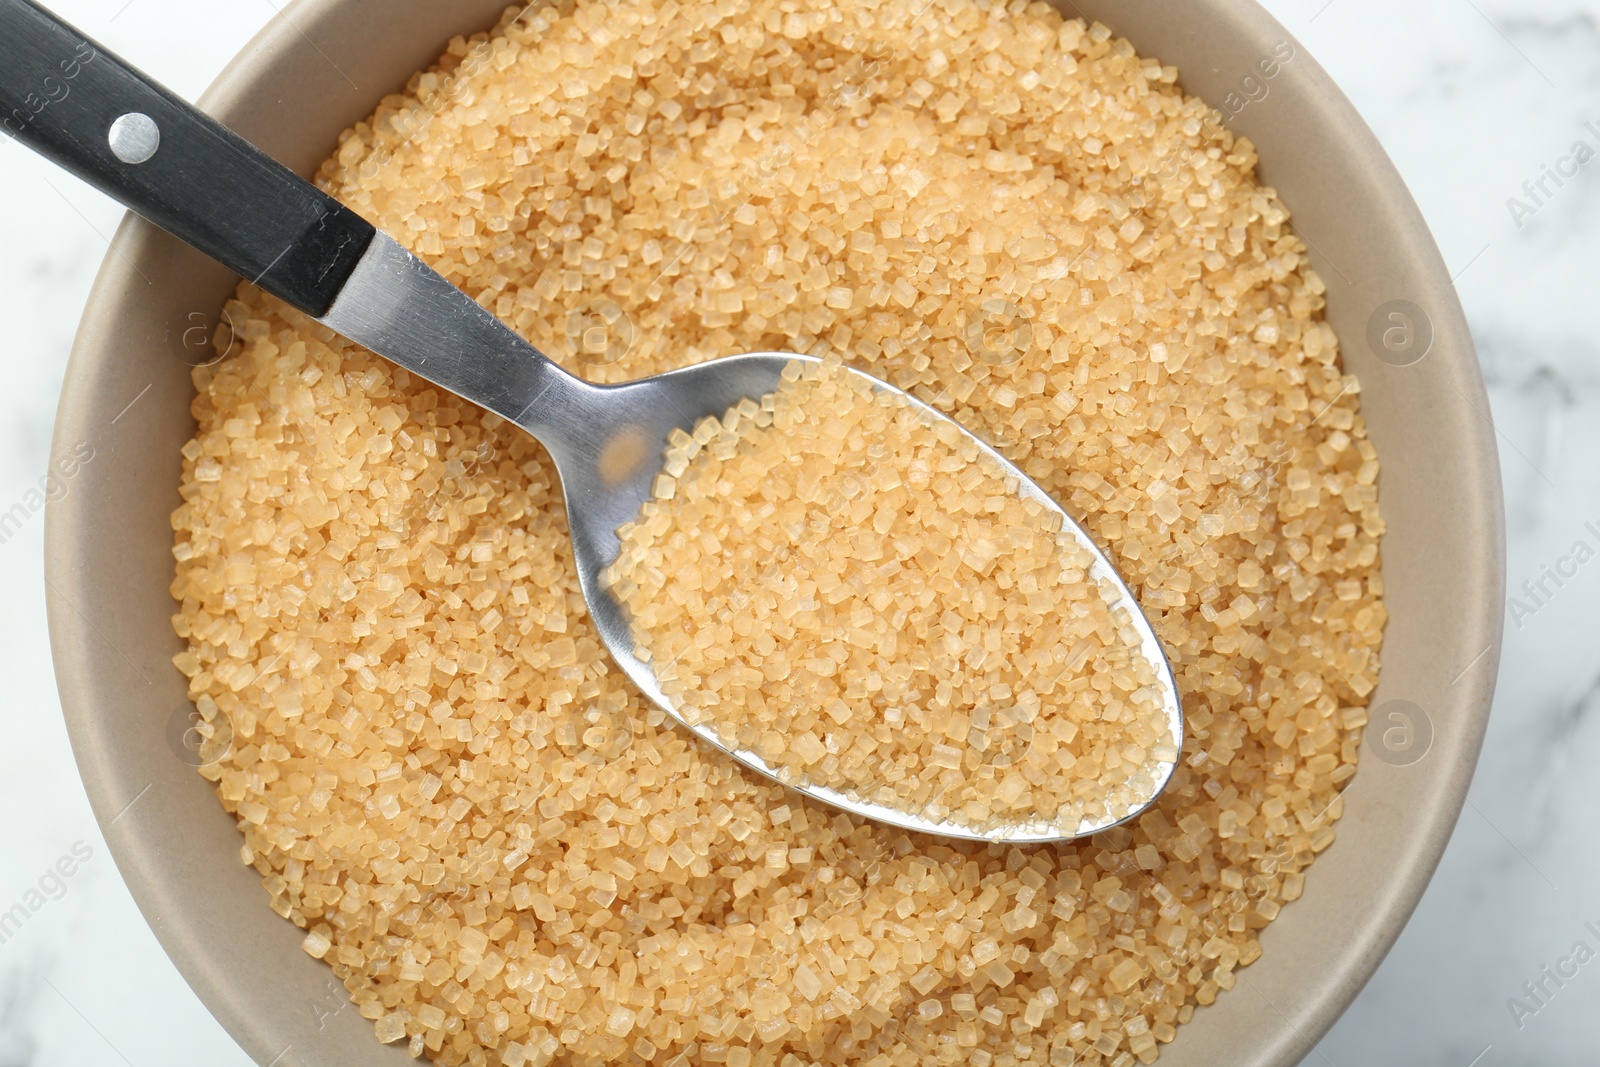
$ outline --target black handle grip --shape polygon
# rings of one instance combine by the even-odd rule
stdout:
[[[325,314],[376,232],[370,224],[259,150],[29,0],[0,0],[0,122],[8,133],[149,220],[313,317]],[[112,125],[119,120],[117,149],[113,148]]]

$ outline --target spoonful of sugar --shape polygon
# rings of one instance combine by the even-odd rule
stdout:
[[[621,551],[604,576],[606,588],[628,611],[636,666],[615,654],[646,691],[694,731],[766,774],[845,809],[904,827],[971,839],[1040,842],[1082,836],[1127,820],[1149,805],[1169,779],[1180,747],[1182,723],[1170,670],[1148,623],[1102,553],[1041,489],[959,425],[909,396],[837,362],[790,359],[776,390],[671,434],[664,464],[637,519],[620,528]]]

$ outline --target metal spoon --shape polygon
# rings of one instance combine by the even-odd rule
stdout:
[[[777,389],[784,365],[803,356],[783,353],[742,354],[619,385],[592,385],[562,370],[460,290],[369,223],[29,0],[0,0],[0,121],[15,137],[143,216],[345,337],[524,429],[547,447],[561,478],[580,583],[596,628],[616,662],[641,690],[688,730],[751,769],[778,780],[772,768],[756,754],[724,747],[710,726],[686,724],[658,683],[652,668],[637,658],[627,616],[601,580],[618,551],[617,527],[636,517],[660,466],[667,434]],[[905,829],[970,840],[1033,843],[1066,840],[1102,830],[1138,815],[1148,803],[1116,820],[1062,827],[1042,818],[981,831],[856,799],[825,787],[784,783],[837,808]],[[1020,491],[1061,516],[1062,525],[1093,554],[1092,576],[1113,583],[1140,634],[1143,653],[1157,670],[1174,743],[1181,746],[1183,723],[1176,683],[1159,642],[1133,596],[1099,547],[1042,489],[980,440],[977,444],[1017,479]],[[1149,798],[1152,803],[1172,776],[1169,763]],[[947,417],[907,396],[932,419]],[[872,378],[875,388],[900,392]]]

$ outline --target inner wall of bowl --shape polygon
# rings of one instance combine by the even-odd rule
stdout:
[[[1228,124],[1258,143],[1263,181],[1281,192],[1328,288],[1329,311],[1381,457],[1386,594],[1391,614],[1375,708],[1394,698],[1415,702],[1433,724],[1432,750],[1408,767],[1373,759],[1369,742],[1333,846],[1315,864],[1305,892],[1263,935],[1264,959],[1240,972],[1239,987],[1196,1016],[1161,1057],[1170,1067],[1285,1067],[1298,1061],[1360,989],[1416,904],[1453,826],[1481,739],[1498,654],[1502,573],[1498,473],[1474,351],[1447,275],[1415,208],[1378,145],[1324,73],[1272,18],[1246,0],[1082,0],[1063,9],[1103,20],[1145,55],[1178,65],[1185,88],[1232,113]],[[240,864],[238,832],[178,743],[191,709],[170,657],[182,647],[170,631],[171,511],[178,504],[179,448],[191,433],[189,363],[237,280],[198,254],[138,221],[120,229],[89,303],[63,393],[55,444],[61,453],[86,440],[96,453],[46,520],[51,630],[63,703],[85,783],[118,865],[158,937],[209,1008],[260,1064],[324,1066],[409,1063],[402,1047],[380,1048],[327,968],[299,950],[300,931],[271,912],[254,872]],[[303,174],[332,152],[339,133],[438,56],[449,37],[493,25],[502,0],[298,0],[234,61],[203,101],[211,112]],[[1424,359],[1403,368],[1379,360],[1366,342],[1368,320],[1389,300],[1408,300],[1430,320],[1434,343]],[[1296,50],[1268,80],[1256,65],[1283,41]]]

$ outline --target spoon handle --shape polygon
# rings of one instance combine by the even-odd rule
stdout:
[[[315,317],[326,313],[374,236],[373,226],[236,135],[30,0],[0,0],[0,123],[10,135],[265,290]]]
[[[17,139],[274,295],[401,366],[527,429],[547,444],[570,434],[580,385],[484,308],[368,222],[30,0],[0,0],[0,124]]]

